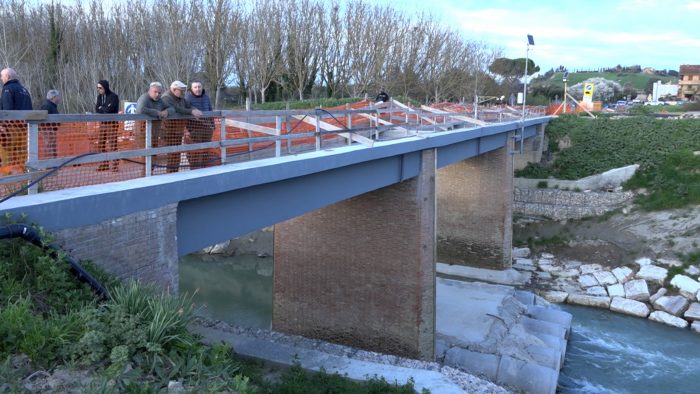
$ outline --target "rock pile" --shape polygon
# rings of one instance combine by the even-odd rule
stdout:
[[[533,273],[533,286],[538,289],[537,293],[548,301],[556,303],[566,303],[597,307],[635,316],[681,328],[688,328],[700,334],[700,267],[694,266],[685,269],[685,274],[677,274],[667,283],[668,267],[681,265],[680,261],[665,259],[654,261],[649,258],[638,258],[632,266],[621,266],[613,268],[571,260],[561,260],[548,253],[542,253],[539,257],[531,256],[529,248],[513,248],[514,269]]]

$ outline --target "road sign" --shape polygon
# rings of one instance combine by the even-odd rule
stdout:
[[[125,101],[124,104],[124,113],[127,114],[136,114],[136,109],[137,103],[135,102],[131,102]],[[125,130],[129,131],[133,131],[135,128],[135,121],[126,121],[125,120],[124,125]]]
[[[594,84],[592,83],[584,83],[583,97],[583,101],[588,103],[592,103],[592,99],[594,90]]]
[[[136,114],[136,107],[137,103],[135,102],[126,102],[125,100],[124,105],[124,113],[127,114]]]

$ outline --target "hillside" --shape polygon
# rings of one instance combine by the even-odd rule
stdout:
[[[678,81],[677,77],[662,76],[656,75],[652,75],[641,73],[623,73],[601,72],[583,72],[579,73],[569,73],[567,82],[569,86],[582,82],[590,78],[598,77],[617,82],[623,87],[628,83],[634,88],[638,90],[644,90],[648,85],[650,80],[660,80],[664,83]],[[536,83],[545,84],[550,84],[558,87],[563,88],[564,84],[562,80],[563,72],[555,72],[552,76],[546,79],[537,78]]]

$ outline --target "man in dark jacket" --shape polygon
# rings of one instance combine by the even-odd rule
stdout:
[[[55,158],[57,155],[57,145],[56,141],[57,137],[58,123],[42,123],[39,129],[40,135],[43,136],[44,153],[47,158]],[[61,100],[61,96],[58,90],[52,89],[47,92],[46,98],[39,109],[46,110],[49,115],[54,114],[59,114],[57,107]]]
[[[0,80],[2,80],[3,85],[0,103],[0,110],[33,110],[30,93],[19,83],[15,70],[11,68],[5,68],[0,73]]]
[[[187,125],[191,143],[202,143],[211,141],[214,129],[214,122],[212,118],[202,118],[198,119],[192,119],[188,120]],[[211,102],[200,81],[193,81],[190,86],[190,91],[185,96],[185,100],[190,103],[193,107],[198,109],[203,112],[212,111]],[[203,168],[206,167],[207,157],[207,150],[187,151],[188,161],[191,169]]]
[[[19,171],[23,171],[23,167],[27,157],[27,130],[26,123],[22,121],[8,121],[0,123],[0,166],[6,167],[10,166],[17,167]],[[16,71],[11,68],[5,68],[0,71],[0,79],[3,84],[2,91],[0,94],[0,110],[33,110],[30,93],[19,83]]]
[[[163,95],[162,100],[166,106],[171,107],[176,115],[194,116],[196,118],[201,117],[202,113],[199,109],[195,108],[188,102],[184,98],[187,85],[178,80],[171,83],[169,91]],[[163,146],[181,145],[187,121],[186,119],[169,119],[163,121],[161,139],[163,142]],[[169,153],[167,156],[167,172],[177,172],[179,169],[180,157],[180,153]]]
[[[119,110],[119,96],[110,89],[108,80],[100,80],[97,85],[97,90],[98,94],[95,106],[95,112],[101,114],[117,114]],[[118,125],[118,121],[110,121],[101,122],[99,131],[98,144],[98,152],[109,152],[117,150]],[[109,162],[103,161],[97,169],[99,171],[105,171],[109,169]],[[118,171],[119,160],[112,161],[112,171]]]

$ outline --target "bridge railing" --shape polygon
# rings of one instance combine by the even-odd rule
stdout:
[[[487,121],[496,122],[513,120],[514,115],[494,114],[482,109],[480,119],[472,118],[470,112],[426,107],[414,109],[393,101],[369,107],[355,108],[348,106],[344,108],[276,111],[211,111],[198,118],[176,116],[160,121],[143,115],[115,114],[91,114],[47,115],[45,111],[0,111],[0,200],[16,194],[32,193],[126,180],[250,160],[295,154],[348,144],[362,144],[371,148],[375,141],[482,125]]]

